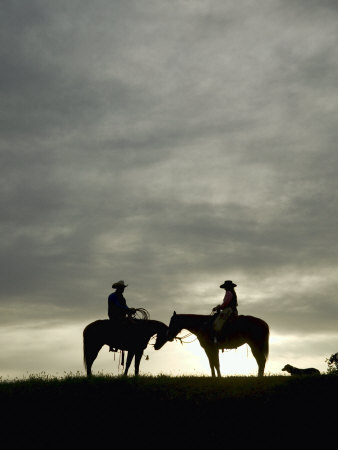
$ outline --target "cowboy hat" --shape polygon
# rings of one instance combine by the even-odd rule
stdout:
[[[235,287],[238,285],[234,284],[231,280],[226,280],[220,287],[220,288],[231,287]]]
[[[125,287],[129,286],[124,283],[124,280],[120,280],[117,282],[113,283],[112,288]]]

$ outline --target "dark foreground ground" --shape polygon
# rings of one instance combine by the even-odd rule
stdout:
[[[2,449],[33,448],[59,449],[135,447],[148,448],[223,448],[294,448],[298,445],[313,445],[318,441],[322,448],[337,442],[336,438],[338,377],[323,375],[305,378],[282,376],[268,376],[261,379],[253,377],[228,377],[214,380],[206,377],[95,377],[88,379],[81,377],[66,377],[62,379],[31,378],[27,380],[11,382],[0,381],[1,434],[0,445]]]

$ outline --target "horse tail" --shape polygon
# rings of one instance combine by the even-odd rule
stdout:
[[[253,317],[250,317],[250,321],[253,326],[251,329],[251,335],[254,336],[254,345],[261,356],[264,357],[265,361],[268,359],[269,353],[269,339],[270,333],[269,326],[264,320]]]
[[[85,369],[87,372],[88,364],[88,356],[87,358],[88,352],[88,340],[86,332],[87,328],[88,327],[86,327],[83,332],[83,361]]]
[[[88,326],[84,329],[83,334],[83,360],[85,369],[87,373],[87,375],[91,374],[91,370],[89,368],[89,346]]]
[[[100,330],[98,327],[100,321],[96,321],[86,326],[83,332],[83,358],[84,366],[87,372],[87,376],[91,376],[91,368],[94,361],[103,344],[100,338]]]
[[[263,340],[263,352],[266,360],[268,359],[269,353],[269,338],[270,332],[269,327],[267,323],[265,323],[266,327],[265,328],[265,332]]]

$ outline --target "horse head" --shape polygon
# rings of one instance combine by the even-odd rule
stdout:
[[[171,318],[168,330],[167,331],[167,340],[172,342],[177,335],[182,329],[182,327],[179,322],[178,320],[178,316],[176,313],[176,311],[174,311],[173,315]]]
[[[161,349],[168,341],[167,336],[167,332],[168,328],[164,323],[162,328],[157,332],[156,339],[154,346],[154,349],[157,350]]]

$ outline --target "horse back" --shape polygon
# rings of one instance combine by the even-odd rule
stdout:
[[[116,346],[118,348],[123,349],[127,349],[131,347],[144,348],[146,347],[151,336],[157,333],[160,325],[167,328],[167,326],[158,321],[150,320],[135,319],[131,322],[126,321],[120,322],[107,319],[97,320],[87,325],[83,332],[84,339],[86,340],[90,339],[104,344]]]
[[[258,329],[256,328],[266,331],[264,332],[269,332],[269,327],[267,323],[263,320],[259,318],[249,315],[238,315],[237,317],[233,319],[233,323],[235,327],[247,329],[253,329],[251,328]]]
[[[259,318],[253,316],[245,315],[239,315],[232,318],[228,321],[223,329],[222,334],[222,338],[227,341],[240,341],[244,340],[245,342],[256,341],[264,341],[269,338],[269,327],[267,323],[263,320]]]

